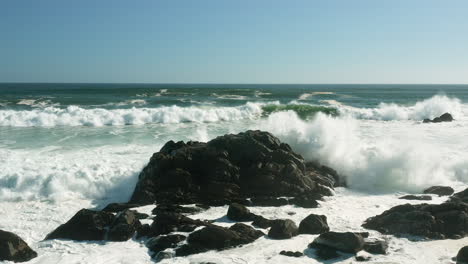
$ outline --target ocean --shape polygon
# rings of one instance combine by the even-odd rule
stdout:
[[[81,208],[101,208],[110,202],[126,202],[132,193],[139,173],[154,152],[158,151],[168,140],[206,141],[227,133],[236,133],[251,129],[265,130],[280,138],[308,160],[314,160],[333,168],[346,178],[349,188],[338,188],[335,195],[315,211],[326,214],[335,230],[361,230],[362,220],[404,202],[394,197],[407,193],[418,193],[431,185],[448,185],[463,191],[468,181],[468,85],[347,85],[167,84],[65,84],[3,83],[0,87],[0,218],[0,228],[12,231],[23,237],[40,255],[30,263],[151,263],[145,246],[134,241],[101,245],[68,241],[42,241],[46,234],[67,220]],[[262,238],[251,246],[223,251],[199,254],[186,258],[176,258],[166,263],[195,263],[199,261],[213,261],[217,263],[289,263],[276,255],[279,247],[297,250],[312,240],[311,236],[300,236],[282,244]],[[382,256],[380,260],[400,263],[450,263],[452,257],[467,239],[438,241],[416,246],[401,238],[395,238],[390,247],[403,249],[391,256]],[[292,217],[285,213],[293,208],[255,208],[264,215]],[[422,124],[423,119],[436,117],[447,112],[453,115],[454,122]],[[199,217],[214,219],[224,216],[226,206],[202,212]],[[295,209],[297,222],[311,210]],[[251,256],[260,246],[263,256]],[[434,249],[421,257],[425,247]],[[434,197],[433,203],[441,202],[443,198]],[[316,263],[309,257],[305,263]],[[431,262],[432,257],[441,261]]]

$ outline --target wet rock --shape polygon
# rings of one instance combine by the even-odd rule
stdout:
[[[100,211],[94,211],[86,209],[81,209],[67,222],[61,225],[56,229],[47,235],[45,239],[68,239],[81,241],[86,240],[104,240],[107,229],[112,223],[116,217],[112,213]]]
[[[307,247],[315,249],[315,254],[317,257],[318,258],[324,260],[328,260],[340,257],[340,255],[338,254],[336,249],[323,245],[315,243],[312,243]]]
[[[284,251],[284,250],[279,253],[281,255],[292,257],[301,257],[305,255],[301,252],[297,251]]]
[[[433,204],[421,204],[415,205],[407,204],[394,207],[377,216],[367,219],[363,225],[366,228],[376,230],[382,233],[398,235],[414,235],[434,239],[459,238],[468,235],[468,204],[462,203],[448,202],[439,205]]]
[[[371,257],[369,256],[364,255],[360,255],[355,257],[356,261],[361,262],[363,262],[371,260]]]
[[[457,264],[467,264],[468,262],[468,246],[464,246],[459,250],[457,255],[456,258]]]
[[[165,259],[175,258],[175,253],[173,252],[161,251],[153,256],[155,262],[159,262]]]
[[[25,241],[15,234],[7,231],[0,230],[0,261],[25,262],[37,257],[37,253],[28,246]]]
[[[210,225],[210,223],[198,220],[195,220],[180,214],[174,213],[169,213],[167,212],[156,215],[152,224],[151,225],[151,230],[149,235],[154,236],[158,236],[164,234],[168,234],[175,231],[184,232],[189,232],[193,231],[196,227],[201,226],[205,226]]]
[[[359,235],[355,233],[349,232],[339,233],[341,232],[328,232],[322,234],[315,239],[308,247],[316,248],[320,248],[320,246],[328,247],[343,252],[355,254],[356,253],[363,249],[364,245],[364,239]]]
[[[454,120],[451,114],[449,113],[444,113],[442,115],[431,120],[432,119],[425,119],[424,118],[423,123],[435,123],[446,122],[450,122]]]
[[[433,186],[428,188],[423,191],[426,194],[435,194],[441,196],[449,196],[453,194],[454,193],[454,189],[448,186]]]
[[[180,242],[185,241],[187,237],[183,235],[178,234],[174,234],[172,235],[168,235],[155,237],[150,239],[146,242],[146,246],[153,252],[156,254],[168,248],[175,248]]]
[[[176,250],[176,256],[185,256],[210,250],[220,250],[253,242],[260,237],[264,235],[261,231],[256,230],[250,226],[240,223],[238,223],[228,228],[212,225],[196,231],[190,234],[187,240],[188,243],[183,245]]]
[[[363,249],[367,252],[373,254],[385,254],[387,253],[388,245],[387,241],[381,240],[378,240],[374,241],[367,241],[364,243],[364,247]]]
[[[107,239],[111,241],[125,241],[133,237],[133,236],[137,230],[141,225],[141,224],[136,215],[134,211],[128,209],[123,211],[118,214],[115,220],[111,225],[108,232]]]
[[[257,197],[251,198],[252,205],[255,206],[283,206],[288,204],[288,200],[285,198],[268,197],[264,196],[259,196],[261,197]]]
[[[229,206],[227,214],[227,218],[234,221],[252,221],[252,220],[254,216],[245,206],[237,203],[233,203]]]
[[[275,220],[268,233],[268,236],[275,239],[287,239],[295,236],[298,235],[298,229],[296,225],[292,220],[286,219],[283,219],[279,220]]]
[[[213,139],[207,143],[195,142],[167,142],[159,152],[153,154],[148,164],[141,173],[130,203],[143,204],[151,204],[155,202],[170,204],[185,204],[200,203],[210,205],[216,205],[229,204],[233,202],[242,203],[246,198],[265,197],[279,197],[294,194],[301,198],[296,201],[297,205],[311,208],[317,206],[317,202],[309,197],[302,197],[306,194],[329,195],[331,190],[322,188],[329,177],[331,182],[335,182],[337,176],[333,170],[320,166],[306,166],[303,157],[293,152],[287,144],[282,143],[275,137],[269,133],[260,131],[248,131],[243,133],[226,135]]]
[[[456,202],[461,202],[468,203],[468,188],[460,192],[453,194],[450,198],[451,201]]]
[[[432,200],[432,197],[428,195],[404,195],[406,196],[399,197],[399,199],[410,200]]]
[[[271,227],[276,220],[273,220],[267,219],[262,216],[255,215],[253,218],[253,220],[252,225],[256,227],[263,228],[265,229]]]
[[[138,227],[137,232],[136,238],[141,238],[147,236],[151,233],[151,228],[149,224],[142,224],[142,225]]]
[[[155,215],[163,213],[168,213],[189,214],[193,214],[198,213],[204,210],[204,209],[199,207],[195,207],[183,206],[175,204],[158,204],[157,207],[152,210],[152,214]]]
[[[317,208],[319,205],[317,201],[316,197],[304,196],[300,196],[289,200],[290,204],[297,205],[295,206],[306,208]]]
[[[308,216],[300,222],[299,227],[299,231],[298,229],[299,234],[319,234],[327,232],[330,230],[328,225],[326,216],[322,215],[319,215],[311,214]]]

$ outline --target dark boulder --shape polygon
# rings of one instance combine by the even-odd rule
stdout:
[[[141,224],[136,215],[134,211],[128,209],[123,211],[118,214],[115,220],[110,226],[107,237],[108,240],[113,241],[125,241],[133,237],[135,233],[141,225]]]
[[[68,239],[81,241],[86,240],[104,240],[107,229],[114,221],[115,217],[112,213],[100,211],[94,211],[86,209],[81,209],[67,222],[61,225],[56,229],[47,235],[45,239]]]
[[[468,264],[468,246],[464,246],[459,250],[457,255],[456,258],[457,264]]]
[[[394,207],[377,216],[367,219],[363,225],[366,228],[376,230],[382,233],[398,235],[412,235],[435,239],[458,238],[468,235],[468,204],[462,203],[447,202],[439,205],[429,204],[421,204],[415,205],[407,204]]]
[[[220,250],[253,242],[260,237],[264,235],[262,232],[244,224],[238,223],[228,228],[212,225],[196,231],[190,234],[187,240],[188,243],[183,245],[176,250],[176,256],[186,256],[192,254],[199,253],[211,250]]]
[[[450,122],[454,120],[451,114],[449,113],[444,113],[442,115],[431,120],[432,119],[425,119],[424,118],[423,123],[435,123],[446,122]]]
[[[187,237],[183,235],[178,234],[174,234],[172,235],[168,235],[155,237],[150,239],[146,242],[146,246],[154,253],[156,254],[168,248],[175,248],[180,242],[185,241]]]
[[[364,249],[367,252],[373,254],[386,254],[387,252],[388,246],[388,242],[384,240],[376,240],[374,241],[365,241],[363,250]]]
[[[296,225],[292,220],[286,219],[283,219],[279,220],[275,220],[268,233],[268,236],[275,239],[288,239],[297,235],[298,235],[298,229]]]
[[[279,221],[277,220],[273,220],[267,219],[262,216],[254,215],[252,224],[253,226],[265,229],[271,227],[275,221]]]
[[[461,202],[468,203],[468,188],[460,192],[453,194],[450,198],[451,201],[456,202]]]
[[[227,218],[234,221],[252,221],[254,216],[245,206],[237,203],[233,203],[229,206],[227,214]]]
[[[184,232],[191,232],[199,226],[206,226],[211,224],[204,221],[199,220],[195,220],[180,214],[174,213],[163,213],[156,215],[151,226],[151,230],[149,234],[151,236],[158,236],[164,234],[168,234],[175,231]]]
[[[281,255],[292,257],[301,257],[305,255],[301,252],[297,251],[284,251],[284,250],[279,253]]]
[[[142,225],[138,227],[137,232],[136,238],[139,238],[137,239],[150,235],[151,231],[151,226],[148,224],[142,224]]]
[[[432,200],[432,197],[428,195],[404,195],[406,196],[399,197],[399,199],[410,200]]]
[[[167,142],[158,153],[153,154],[148,164],[141,173],[130,202],[137,204],[165,203],[169,204],[174,203],[184,204],[199,203],[214,205],[228,204],[243,201],[247,198],[262,197],[277,197],[293,195],[303,197],[307,194],[316,194],[317,196],[330,195],[330,190],[322,187],[326,184],[330,187],[335,185],[337,174],[331,169],[320,165],[306,166],[303,158],[292,151],[289,145],[282,143],[275,137],[268,132],[256,131],[248,131],[243,133],[220,136],[206,143],[196,142]],[[303,204],[309,207],[316,206],[316,201],[308,197],[299,199],[295,204],[299,205]]]
[[[29,247],[25,241],[15,234],[7,231],[0,230],[0,261],[25,262],[37,257],[37,253]]]
[[[363,249],[364,245],[364,239],[359,235],[355,233],[349,232],[339,233],[341,232],[329,232],[319,235],[308,247],[317,248],[321,248],[326,247],[330,248],[347,253],[355,254],[356,253]]]
[[[299,227],[299,231],[298,229],[299,234],[319,234],[327,232],[330,230],[328,225],[326,216],[322,215],[319,215],[311,214],[308,216],[300,222]]]
[[[298,196],[294,198],[289,200],[289,203],[295,205],[299,207],[308,208],[317,208],[319,205],[317,201],[318,199],[317,197],[313,197],[308,195],[301,195],[303,196]]]
[[[429,188],[428,188],[423,191],[426,194],[435,194],[441,196],[449,196],[453,194],[454,193],[454,189],[448,186],[433,186]]]

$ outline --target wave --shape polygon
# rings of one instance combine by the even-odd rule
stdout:
[[[298,100],[306,100],[316,95],[332,95],[336,93],[330,92],[313,92],[311,93],[305,93],[299,96]]]
[[[223,95],[219,95],[216,93],[212,93],[211,95],[219,99],[232,100],[246,100],[247,98],[246,96],[238,95],[233,95],[229,94]]]
[[[21,111],[11,110],[0,110],[0,126],[23,127],[41,126],[42,127],[65,126],[101,126],[124,125],[139,125],[153,123],[173,123],[196,122],[201,123],[208,122],[231,121],[258,118],[261,114],[262,110],[260,104],[248,103],[242,106],[234,107],[182,107],[176,106],[153,108],[109,109],[98,108],[90,109],[86,109],[76,106],[70,106],[64,109],[52,107],[47,108]]]
[[[303,119],[307,119],[319,112],[334,116],[338,115],[338,109],[333,107],[319,106],[315,105],[301,104],[289,104],[285,105],[277,104],[270,104],[262,107],[264,117],[276,112],[289,111],[294,111],[299,117]]]
[[[420,121],[426,118],[432,119],[441,115],[447,112],[451,113],[455,119],[462,118],[467,115],[464,111],[468,108],[457,98],[451,98],[444,95],[435,95],[435,96],[408,106],[395,104],[396,103],[380,103],[378,107],[374,108],[359,108],[347,106],[340,107],[339,109],[341,114],[347,114],[360,119],[385,120],[383,121],[398,120],[411,120]]]
[[[416,124],[403,123],[387,125],[380,123],[363,123],[350,116],[341,116],[335,117],[318,112],[314,119],[307,121],[302,120],[293,111],[273,113],[257,127],[269,131],[291,145],[293,149],[301,154],[308,160],[317,160],[326,165],[333,167],[341,174],[345,176],[348,183],[351,188],[374,192],[385,192],[398,191],[417,192],[428,186],[439,184],[452,184],[457,181],[468,182],[468,159],[465,152],[468,147],[467,142],[460,142],[459,137],[464,134],[468,133],[467,129],[454,125],[443,130],[427,130],[427,126]]]

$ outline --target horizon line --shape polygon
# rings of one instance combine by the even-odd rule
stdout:
[[[240,83],[228,82],[224,83],[220,82],[29,82],[13,81],[11,82],[0,82],[0,84],[129,84],[152,85],[215,85],[468,85],[468,83]]]

